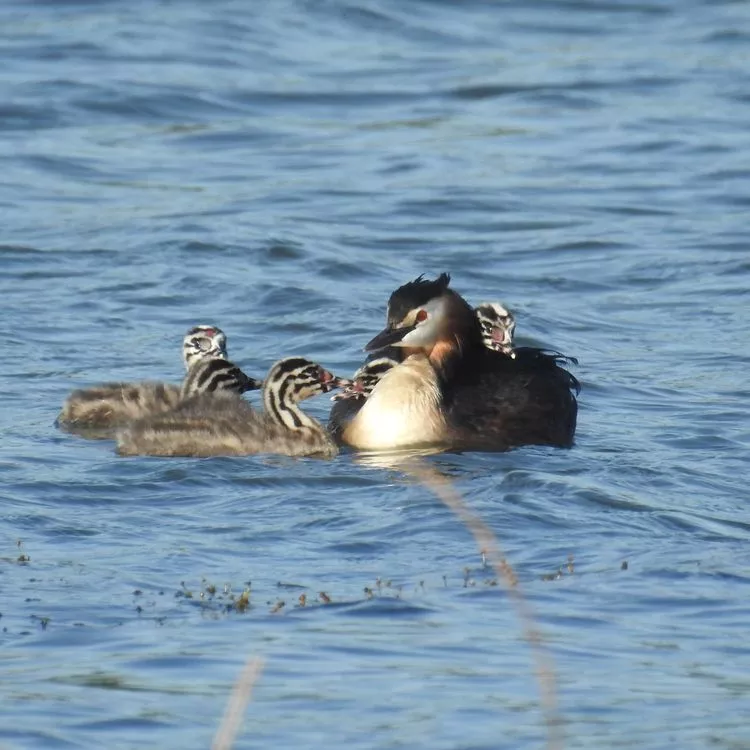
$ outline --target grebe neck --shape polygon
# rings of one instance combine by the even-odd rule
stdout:
[[[268,377],[263,388],[263,400],[266,413],[273,422],[294,431],[312,431],[316,433],[321,431],[319,423],[307,414],[303,412],[295,398],[296,387],[294,374],[290,373],[276,380]]]
[[[484,349],[481,325],[474,310],[460,295],[448,290],[446,316],[441,326],[441,334],[431,348],[428,355],[431,364],[442,383],[451,380],[459,368],[466,367],[471,359]]]

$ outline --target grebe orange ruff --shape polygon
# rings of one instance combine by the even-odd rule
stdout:
[[[407,358],[384,374],[354,419],[343,429],[342,442],[363,450],[393,450],[422,445],[438,445],[461,450],[503,450],[529,444],[571,447],[576,427],[578,380],[561,366],[568,358],[530,347],[516,347],[510,353],[489,350],[483,343],[481,326],[474,311],[462,297],[449,288],[450,276],[445,273],[432,282],[421,277],[398,288],[388,300],[387,327],[365,346],[367,352],[390,346],[402,348]]]

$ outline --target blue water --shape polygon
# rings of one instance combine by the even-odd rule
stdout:
[[[217,323],[228,333],[231,357],[256,376],[282,355],[304,354],[345,376],[362,360],[362,345],[382,327],[388,293],[419,273],[453,272],[453,286],[473,302],[500,299],[516,312],[520,343],[545,345],[578,357],[582,391],[576,447],[569,451],[530,447],[503,454],[443,455],[423,460],[495,532],[551,656],[565,748],[747,748],[750,689],[750,515],[747,511],[750,265],[750,3],[709,0],[564,0],[448,3],[437,0],[282,0],[278,2],[6,2],[0,7],[0,313],[8,346],[0,362],[0,493],[0,745],[9,748],[209,748],[234,683],[248,657],[265,659],[234,747],[492,749],[542,748],[548,737],[526,627],[467,529],[428,487],[403,470],[365,463],[349,452],[329,461],[261,457],[201,460],[120,459],[109,441],[87,441],[55,431],[52,422],[70,389],[113,379],[180,379],[180,337],[193,323]],[[251,607],[241,612],[226,607],[249,586]],[[324,419],[330,402],[322,397],[309,410]]]

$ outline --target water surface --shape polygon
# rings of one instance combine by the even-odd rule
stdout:
[[[258,376],[282,355],[303,354],[346,376],[362,359],[361,347],[381,327],[388,293],[419,273],[453,272],[453,285],[473,302],[500,299],[516,312],[520,342],[549,346],[578,357],[582,391],[576,447],[569,451],[530,447],[499,455],[446,455],[424,459],[496,533],[553,657],[566,748],[741,748],[748,747],[750,535],[747,501],[750,247],[748,3],[573,0],[505,3],[374,0],[125,3],[103,2],[5,3],[0,11],[1,308],[9,354],[0,360],[2,516],[0,520],[0,743],[10,748],[208,748],[242,664],[253,655],[266,659],[236,747],[486,749],[541,747],[547,737],[529,643],[508,595],[483,564],[472,535],[432,491],[403,471],[370,464],[347,452],[331,462],[271,457],[199,460],[119,459],[109,442],[88,442],[54,430],[54,416],[70,389],[113,379],[180,379],[180,337],[193,323],[215,322],[228,332],[231,357]],[[249,587],[249,609],[226,612],[226,605]],[[321,398],[310,411],[325,418],[329,402]]]

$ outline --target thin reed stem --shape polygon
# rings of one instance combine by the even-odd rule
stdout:
[[[415,457],[399,464],[398,468],[415,477],[429,489],[458,516],[474,537],[480,553],[484,553],[498,576],[503,581],[520,620],[525,640],[529,642],[540,692],[540,703],[547,727],[547,750],[563,750],[563,734],[557,699],[556,676],[552,657],[544,646],[542,635],[535,625],[532,611],[518,584],[518,579],[513,569],[503,556],[498,539],[484,521],[468,507],[452,483],[451,479],[442,474],[434,467]]]
[[[250,657],[233,688],[224,714],[211,746],[211,750],[230,750],[239,731],[248,704],[251,698],[253,688],[261,673],[264,665],[263,659]]]

